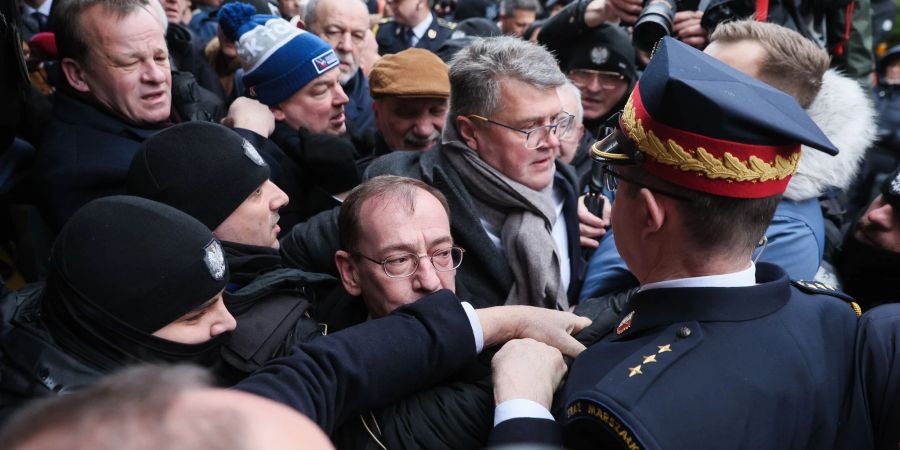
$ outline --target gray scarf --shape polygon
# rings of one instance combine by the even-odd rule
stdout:
[[[448,123],[444,130],[444,140],[445,156],[464,181],[481,216],[490,224],[501,231],[500,237],[507,254],[507,259],[514,276],[514,283],[506,301],[507,305],[521,304],[549,308],[568,308],[568,299],[561,283],[559,250],[552,236],[552,228],[556,219],[556,212],[552,198],[553,183],[541,191],[536,191],[508,178],[486,163],[472,150],[457,139],[454,126]]]

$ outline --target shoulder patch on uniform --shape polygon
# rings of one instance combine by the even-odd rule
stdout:
[[[628,449],[641,450],[646,448],[631,427],[630,427],[615,413],[611,409],[600,403],[587,399],[578,399],[568,404],[565,409],[566,421],[569,425],[582,421],[589,421],[599,425],[610,433],[617,440],[622,444],[622,448]]]
[[[816,294],[827,295],[838,298],[848,303],[848,304],[859,318],[862,313],[861,307],[856,303],[854,298],[832,286],[828,284],[816,281],[796,280],[792,280],[791,284],[795,287],[804,292],[810,294]]]

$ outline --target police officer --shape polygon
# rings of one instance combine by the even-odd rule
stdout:
[[[284,267],[278,251],[279,210],[289,202],[289,197],[270,180],[270,169],[253,145],[233,131],[221,125],[202,122],[189,122],[166,129],[145,141],[135,156],[128,174],[128,188],[130,194],[162,202],[187,213],[207,226],[222,243],[225,260],[231,271],[231,279],[224,293],[225,304],[236,317],[239,326],[223,349],[223,358],[235,372],[229,375],[236,379],[251,372],[270,359],[286,354],[295,345],[321,335],[324,330],[308,315],[315,292],[332,289],[334,277]]]
[[[394,16],[379,23],[376,35],[380,55],[396,53],[409,48],[422,48],[436,52],[442,43],[448,39],[455,27],[455,23],[449,22],[435,16],[431,11],[429,6],[430,0],[388,0]]]
[[[558,425],[546,408],[561,370],[532,365],[532,370],[511,372],[518,367],[515,349],[499,352],[494,361],[496,412],[493,440],[498,443],[533,440],[565,444],[570,448],[842,448],[846,437],[865,433],[860,415],[846,416],[843,408],[852,384],[853,343],[857,316],[840,295],[819,284],[791,282],[779,266],[751,261],[752,255],[799,160],[801,144],[832,154],[837,151],[793,98],[667,36],[661,44],[622,112],[617,130],[592,147],[608,189],[618,190],[611,217],[621,255],[642,286],[626,305],[614,326],[575,361],[559,397]]]
[[[5,319],[0,325],[0,421],[26,401],[39,397],[66,393],[93,383],[102,376],[129,364],[144,362],[189,362],[215,368],[220,362],[219,350],[228,332],[235,328],[235,321],[224,305],[221,294],[229,275],[221,245],[201,223],[174,208],[145,199],[125,196],[113,196],[92,201],[77,211],[62,229],[52,248],[47,281],[18,291],[0,301],[0,315]]]

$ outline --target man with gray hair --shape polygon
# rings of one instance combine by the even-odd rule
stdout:
[[[349,100],[344,109],[348,124],[348,130],[355,134],[360,134],[367,130],[375,127],[368,81],[360,67],[361,58],[366,45],[365,40],[369,27],[368,9],[361,0],[310,0],[306,5],[304,21],[305,28],[332,46],[340,63],[338,80]]]
[[[478,41],[458,54],[450,67],[450,111],[440,144],[427,152],[394,152],[373,162],[365,176],[397,175],[420,179],[441,191],[447,198],[451,213],[451,230],[457,244],[466,250],[466,264],[458,269],[457,283],[472,295],[471,302],[480,307],[505,304],[525,304],[550,308],[566,308],[573,304],[582,278],[584,264],[580,252],[574,174],[571,168],[557,160],[560,150],[560,139],[566,137],[573,124],[573,117],[562,109],[556,89],[567,81],[550,53],[538,45],[510,37],[496,37]],[[334,224],[334,215],[322,215],[304,226],[296,227],[282,242],[282,252],[291,263],[322,271],[326,252],[332,255],[337,248],[335,237],[323,236]],[[323,245],[321,240],[314,243],[306,242],[307,234],[335,241]]]
[[[541,12],[541,4],[536,0],[503,0],[501,5],[500,22],[500,29],[505,34],[517,37],[522,37],[525,32],[536,19],[537,15]]]
[[[564,139],[561,139],[561,149],[559,157],[562,161],[574,167],[579,180],[579,187],[584,187],[585,179],[591,168],[591,160],[589,156],[589,149],[593,142],[593,135],[585,132],[585,127],[583,123],[584,109],[581,102],[581,91],[568,79],[565,84],[560,86],[557,90],[563,110],[574,116],[573,128]]]

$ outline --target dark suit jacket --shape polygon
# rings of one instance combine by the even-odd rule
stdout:
[[[405,50],[409,47],[406,41],[406,30],[409,28],[397,24],[392,18],[379,25],[376,35],[376,39],[378,46],[379,54],[383,55],[395,53]],[[432,14],[433,21],[424,35],[420,38],[415,47],[429,50],[436,53],[441,44],[451,36],[452,32],[456,25],[451,22],[447,22],[442,19],[436,17]]]

